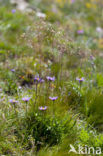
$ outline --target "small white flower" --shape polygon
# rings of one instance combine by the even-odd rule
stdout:
[[[100,33],[101,32],[103,31],[101,27],[97,27],[96,30],[96,31]]]
[[[21,85],[20,87],[19,85],[18,89],[22,89]]]
[[[36,15],[41,18],[45,18],[46,16],[46,14],[39,12],[37,12]]]
[[[37,65],[37,63],[34,63],[34,67],[38,66]]]

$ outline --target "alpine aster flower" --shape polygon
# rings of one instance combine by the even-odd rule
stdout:
[[[72,95],[71,94],[71,92],[68,92],[68,96]]]
[[[55,81],[55,77],[54,76],[52,77],[48,76],[45,78],[49,81]]]
[[[32,98],[29,97],[25,97],[21,99],[25,102],[27,102]]]
[[[15,13],[17,11],[14,9],[12,9],[12,13]]]
[[[10,99],[9,102],[14,104],[17,103],[18,103],[18,101],[14,99]]]
[[[83,34],[84,32],[84,30],[78,30],[77,33],[79,34]]]
[[[90,59],[93,60],[94,60],[94,57],[91,55],[90,54]]]
[[[54,101],[59,97],[55,96],[57,97],[49,97],[49,99],[53,101],[52,109],[53,113],[53,118],[55,116],[55,112]]]
[[[71,3],[74,3],[75,1],[76,0],[71,0]]]
[[[15,69],[11,69],[11,72],[15,72]]]
[[[85,80],[82,76],[82,78],[78,78],[77,76],[76,80],[80,81],[78,82],[83,82]]]
[[[42,107],[44,106],[42,106],[38,108],[40,109],[38,110],[43,110],[43,111],[47,109],[47,106]]]
[[[35,76],[34,81],[35,82],[39,83],[40,81],[40,83],[44,82],[44,80],[38,76]]]
[[[41,83],[45,82],[44,81],[41,77],[40,82]]]
[[[54,101],[59,97],[55,96],[57,97],[49,97],[50,100]]]

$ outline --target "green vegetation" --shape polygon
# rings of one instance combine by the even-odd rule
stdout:
[[[40,1],[36,0],[29,0],[28,2],[30,7],[29,10],[21,11],[6,1],[0,2],[0,119],[0,155],[14,156],[12,155],[21,156],[66,156],[72,155],[74,153],[69,153],[71,143],[77,150],[78,145],[84,146],[86,145],[90,147],[99,147],[103,148],[103,70],[103,4],[102,0],[84,0],[86,1],[78,0],[73,1],[71,0],[44,0]]]

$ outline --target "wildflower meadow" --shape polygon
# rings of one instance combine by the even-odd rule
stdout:
[[[103,0],[17,0],[0,0],[0,156],[59,156],[92,155],[103,155]]]

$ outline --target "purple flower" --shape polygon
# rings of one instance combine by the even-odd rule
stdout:
[[[25,97],[21,99],[25,102],[27,102],[32,98],[29,97]]]
[[[74,3],[75,1],[76,0],[71,0],[71,3]]]
[[[90,59],[93,60],[95,60],[95,58],[91,55],[90,54]]]
[[[18,103],[18,101],[14,99],[10,99],[9,102],[14,104],[17,103]]]
[[[11,69],[11,72],[15,72],[15,69]]]
[[[41,77],[39,82],[41,83],[45,82],[44,81]]]
[[[47,109],[47,106],[42,107],[44,106],[42,106],[38,108],[40,109],[38,110],[43,110],[43,111]]]
[[[35,76],[34,81],[35,82],[40,83],[44,82],[44,80],[38,76]]]
[[[83,34],[84,32],[84,30],[78,30],[77,33],[79,34]]]
[[[55,77],[54,76],[52,77],[48,76],[45,78],[49,81],[55,81]]]
[[[85,80],[82,76],[82,78],[78,78],[77,76],[76,80],[80,81],[78,82],[83,82]]]
[[[36,76],[35,75],[34,82],[36,81],[39,81],[40,78]]]
[[[71,94],[71,92],[69,92],[68,95],[69,97]]]
[[[54,101],[59,97],[49,97],[50,100]]]
[[[13,15],[16,11],[15,9],[12,9],[12,10]]]

